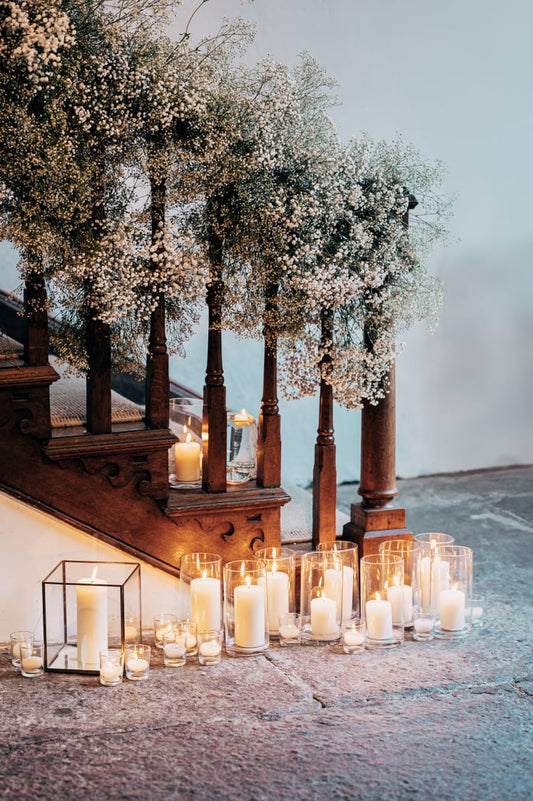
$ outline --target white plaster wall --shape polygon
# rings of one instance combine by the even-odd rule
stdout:
[[[114,561],[139,561],[81,531],[1,492],[0,493],[0,642],[8,642],[11,631],[20,630],[30,630],[42,636],[42,611],[41,582],[61,560]],[[153,624],[153,618],[157,613],[168,611],[183,615],[179,594],[179,580],[141,561],[141,584],[143,629],[150,629]]]
[[[533,462],[533,427],[530,420],[533,391],[533,290],[531,206],[533,121],[531,80],[533,61],[530,34],[533,22],[533,7],[528,0],[315,0],[209,0],[196,17],[199,28],[216,30],[222,17],[244,16],[257,24],[257,37],[247,59],[254,62],[267,53],[287,63],[294,63],[298,52],[308,50],[339,83],[338,94],[344,105],[331,111],[342,137],[356,136],[365,130],[374,138],[392,138],[398,133],[418,146],[428,160],[441,159],[448,167],[444,190],[456,198],[450,246],[433,254],[431,269],[445,281],[445,303],[438,332],[430,337],[421,325],[409,335],[397,369],[397,473],[404,476]],[[304,485],[311,480],[317,417],[316,398],[282,405],[283,469],[285,479]],[[236,345],[227,335],[224,340],[228,404],[257,413],[261,395],[261,355],[257,344]],[[339,481],[355,480],[359,474],[359,413],[335,412]],[[190,344],[187,360],[171,359],[172,377],[198,389],[202,387],[205,369],[205,325]],[[5,247],[0,254],[0,286],[14,285],[13,254]],[[174,26],[178,31],[197,0],[186,0]]]

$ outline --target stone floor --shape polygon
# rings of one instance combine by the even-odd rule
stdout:
[[[474,548],[474,588],[485,596],[486,625],[463,641],[407,642],[392,651],[348,656],[329,648],[273,648],[263,656],[235,659],[225,656],[218,667],[204,668],[193,662],[180,669],[164,668],[155,658],[148,682],[126,682],[115,688],[101,687],[96,678],[77,675],[51,675],[25,680],[10,665],[5,647],[0,656],[0,798],[12,799],[139,800],[159,799],[207,801],[359,800],[527,801],[533,798],[532,678],[533,467],[399,481],[399,501],[407,508],[408,523],[414,531],[449,531],[459,543]],[[357,498],[355,486],[339,487],[339,508],[346,511]]]

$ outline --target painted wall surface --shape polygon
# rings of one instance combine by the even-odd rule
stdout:
[[[17,630],[29,630],[42,637],[42,595],[41,582],[61,560],[138,562],[139,561],[81,531],[0,492],[0,587],[0,643],[9,641],[10,632]],[[141,582],[143,629],[152,629],[154,615],[163,612],[174,612],[182,617],[178,579],[145,563],[141,563]],[[149,635],[145,641],[150,643]]]
[[[456,197],[450,245],[432,254],[431,270],[445,281],[445,302],[437,334],[429,336],[422,325],[409,334],[397,368],[397,472],[401,477],[519,463],[533,463],[533,427],[530,420],[533,391],[533,233],[531,222],[533,111],[531,80],[533,58],[530,43],[533,9],[528,0],[447,0],[256,0],[252,5],[238,0],[209,0],[196,17],[197,30],[216,30],[222,17],[244,16],[258,26],[256,39],[246,58],[253,63],[269,53],[285,63],[294,64],[298,53],[308,50],[337,82],[342,106],[331,111],[341,136],[346,139],[366,131],[371,137],[390,139],[398,135],[419,147],[427,160],[441,159],[447,167],[444,191]],[[304,485],[310,481],[317,420],[316,398],[282,404],[283,470],[285,478]],[[258,345],[237,343],[225,335],[224,344],[228,405],[257,413],[261,395],[261,353]],[[359,413],[335,410],[339,481],[356,480],[359,474]],[[205,323],[189,346],[187,359],[171,358],[172,377],[200,390],[205,372]],[[14,285],[13,254],[4,247],[0,263],[0,286]],[[173,27],[182,31],[189,10],[198,3],[186,0]]]

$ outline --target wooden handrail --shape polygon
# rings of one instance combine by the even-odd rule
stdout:
[[[314,548],[318,543],[336,539],[336,451],[333,422],[333,388],[327,381],[325,376],[331,365],[331,356],[326,352],[322,357],[321,364],[322,375],[320,385],[319,418],[315,448],[313,480],[313,526],[312,537]],[[323,346],[331,341],[333,328],[333,310],[324,310],[321,321],[322,327],[321,337]]]

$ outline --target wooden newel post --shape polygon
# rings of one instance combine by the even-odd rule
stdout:
[[[258,485],[264,487],[279,487],[281,483],[281,418],[279,412],[277,389],[277,341],[266,321],[264,335],[264,360],[262,404],[258,424],[258,456],[257,477]],[[268,289],[266,306],[267,318],[270,312],[275,313],[275,300],[278,286],[272,285]]]
[[[396,481],[395,448],[395,367],[393,364],[385,382],[387,391],[385,395],[375,407],[365,402],[361,416],[361,464],[359,493],[362,497],[362,503],[351,505],[351,520],[343,527],[343,538],[357,542],[359,548],[359,556],[377,552],[382,541],[389,539],[411,539],[413,535],[406,526],[405,509],[396,506],[391,503],[397,494]],[[404,216],[404,223],[407,228],[409,210],[415,208],[417,204],[416,197],[409,195],[408,208]]]
[[[314,549],[321,542],[335,540],[336,536],[336,451],[333,422],[333,388],[322,376],[320,385],[319,420],[315,450],[313,481],[313,529],[312,536]],[[322,340],[324,344],[332,339],[333,314],[330,309],[322,313]],[[327,370],[331,363],[330,355],[325,355],[322,360],[322,368]]]
[[[211,266],[211,278],[207,288],[206,300],[208,308],[208,349],[206,375],[204,389],[204,399],[202,429],[203,463],[202,465],[203,489],[209,492],[224,492],[226,488],[227,429],[226,392],[224,381],[222,357],[222,336],[221,325],[223,294],[224,288],[220,273],[220,262],[222,250],[222,244],[217,236],[212,234],[210,238],[209,246]]]

